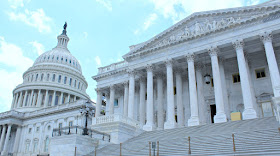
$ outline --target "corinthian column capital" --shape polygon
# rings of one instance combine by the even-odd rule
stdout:
[[[273,37],[271,32],[264,32],[259,35],[260,36],[260,40],[264,43],[268,42],[272,42]]]
[[[136,73],[135,69],[134,69],[131,68],[127,70],[127,72],[129,75],[130,76],[134,77]]]
[[[172,66],[174,61],[172,60],[174,59],[166,59],[165,62],[166,66]]]
[[[146,67],[147,72],[149,72],[153,71],[154,67],[152,64],[147,64]]]
[[[216,46],[212,46],[208,49],[208,53],[211,57],[214,56],[218,56],[218,55],[220,52],[219,48]]]
[[[188,62],[194,62],[195,56],[194,54],[187,54],[186,57]]]
[[[243,49],[244,45],[245,45],[243,40],[242,39],[238,39],[232,42],[234,49],[237,49],[235,50],[239,49]]]

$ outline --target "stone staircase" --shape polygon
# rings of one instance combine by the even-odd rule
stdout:
[[[211,155],[220,156],[236,155],[234,156],[249,155],[255,156],[257,155],[261,156],[276,155],[280,155],[280,135],[278,129],[279,125],[274,116],[269,118],[264,118],[248,120],[227,122],[225,123],[212,124],[190,127],[179,128],[167,130],[162,130],[149,132],[145,132],[136,137],[130,139],[122,144],[122,156],[149,156],[149,142],[155,142],[159,141],[159,156],[181,156],[185,155],[204,156]],[[97,150],[97,156],[120,156],[120,144],[111,144]],[[233,135],[234,133],[235,151],[233,145]],[[93,156],[93,152],[88,155]],[[189,154],[189,145],[191,154]]]

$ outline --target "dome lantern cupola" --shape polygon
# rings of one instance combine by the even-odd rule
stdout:
[[[67,33],[66,29],[67,27],[67,23],[66,21],[63,27],[64,28],[62,34],[57,37],[58,41],[57,48],[63,48],[67,49],[67,45],[69,41],[69,39],[66,33]]]

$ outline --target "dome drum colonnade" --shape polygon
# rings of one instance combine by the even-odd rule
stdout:
[[[156,126],[160,129],[167,129],[184,126],[185,121],[182,100],[183,95],[180,88],[176,88],[177,96],[177,124],[174,117],[175,115],[174,93],[173,66],[174,59],[170,58],[165,61],[166,73],[167,106],[166,110],[167,112],[166,121],[164,124],[164,112],[162,102],[158,101],[156,111],[153,109],[155,104],[153,99],[154,95],[153,82],[154,75],[156,75],[157,91],[158,100],[162,100],[163,94],[162,96],[163,91],[162,84],[163,81],[162,74],[153,74],[161,71],[154,70],[154,66],[159,66],[160,62],[153,65],[149,64],[146,66],[147,80],[146,84],[141,80],[139,81],[140,85],[140,95],[139,118],[140,123],[143,127],[143,129],[149,131],[154,130]],[[249,71],[248,62],[246,59],[244,51],[244,42],[241,38],[236,40],[232,40],[232,47],[235,49],[241,82],[241,87],[244,106],[243,119],[250,119],[257,118],[257,115],[254,104],[254,93],[252,92],[251,81],[249,77]],[[214,85],[215,101],[217,112],[214,118],[214,123],[225,122],[228,120],[225,107],[225,101],[224,97],[228,96],[226,91],[224,91],[224,72],[218,55],[221,53],[218,46],[211,46],[206,50],[210,56],[211,62]],[[195,54],[188,54],[184,56],[187,61],[188,82],[190,106],[191,115],[186,125],[191,126],[199,125],[202,119],[199,114],[198,97],[199,90],[204,89],[197,86],[198,77],[202,78],[199,66],[199,62],[195,64]],[[280,96],[277,89],[280,85],[280,79],[278,67],[272,44],[272,32],[265,32],[258,35],[264,46],[270,75],[272,83],[273,93],[276,98]],[[130,69],[128,72],[128,82],[123,83],[124,85],[124,101],[122,115],[129,117],[127,118],[135,119],[134,109],[134,105],[136,73],[137,72],[144,69]],[[102,117],[100,113],[103,93],[108,92],[106,88],[96,88],[97,94],[96,117]],[[110,86],[109,94],[106,94],[110,96],[109,113],[105,115],[114,115],[114,102],[111,102],[115,95],[116,84]],[[176,86],[182,86],[182,79],[181,72],[176,72],[175,76]],[[145,97],[145,92],[147,92],[147,104],[145,105]],[[155,111],[157,118],[157,126],[155,123]],[[147,111],[145,111],[145,107],[147,107]]]
[[[26,71],[23,76],[23,83],[15,88],[13,92],[13,99],[11,109],[16,109],[20,111],[21,108],[39,108],[53,106],[66,103],[72,102],[77,100],[81,98],[85,99],[89,99],[89,96],[85,92],[88,85],[84,78],[82,74],[81,66],[75,57],[71,55],[70,51],[68,50],[67,46],[69,39],[66,34],[66,30],[63,30],[63,33],[57,37],[58,41],[57,46],[50,51],[45,52],[37,58],[33,66]]]

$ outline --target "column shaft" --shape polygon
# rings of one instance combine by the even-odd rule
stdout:
[[[163,130],[164,128],[164,116],[163,111],[164,113],[163,106],[163,75],[158,75],[157,78],[157,116],[158,128],[159,130]]]
[[[242,93],[244,104],[243,120],[244,119],[250,119],[257,118],[257,115],[255,110],[253,107],[253,97],[250,88],[250,84],[248,76],[248,72],[246,67],[246,63],[243,50],[243,45],[244,45],[243,41],[238,40],[232,44],[236,50],[238,63],[240,77]]]
[[[22,92],[21,90],[20,95],[18,102],[18,107],[21,107],[22,102],[21,104],[22,100]]]
[[[11,111],[13,109],[16,98],[16,94],[14,94],[13,99],[11,105]]]
[[[145,108],[146,102],[145,98],[146,94],[146,85],[145,80],[143,77],[140,81],[140,92],[139,90],[140,94],[140,110],[139,114],[140,116],[139,120],[140,118],[140,123],[141,125],[145,125],[146,109],[145,110],[146,106]]]
[[[195,71],[194,64],[194,55],[188,55],[187,57],[188,65],[188,69],[189,85],[190,103],[191,112],[191,116],[189,120],[188,121],[188,126],[194,126],[199,125],[198,108],[197,94],[196,83]]]
[[[37,100],[36,107],[40,107],[42,102],[42,99],[41,88],[38,92],[38,96]]]
[[[22,107],[24,107],[28,105],[28,100],[29,102],[30,96],[27,100],[28,92],[26,89],[24,97],[22,104]]]
[[[48,92],[50,91],[46,90],[45,98],[44,102],[44,106],[45,108],[48,107],[48,103],[49,97]]]
[[[98,88],[96,89],[97,95],[96,108],[95,117],[99,117],[101,114],[100,115],[101,110],[102,98],[102,93]]]
[[[217,123],[226,122],[227,120],[226,115],[224,109],[224,103],[222,89],[221,78],[219,69],[218,58],[217,56],[219,51],[217,47],[210,47],[212,48],[208,51],[211,58],[212,71],[213,75],[214,84],[215,100],[217,112],[215,116],[214,117],[214,122]]]
[[[52,98],[52,102],[51,106],[55,106],[56,93],[56,91],[54,91]]]
[[[63,104],[64,98],[63,99],[64,94],[65,93],[61,92],[59,103],[59,104]]]
[[[128,95],[129,97],[128,93],[128,89],[129,91],[128,86],[128,82],[125,82],[124,85],[124,105],[123,114],[124,116],[128,116]]]
[[[176,127],[175,115],[174,98],[174,93],[173,76],[172,62],[171,60],[167,60],[166,62],[167,78],[167,120],[164,125],[164,128],[167,129],[171,129]]]
[[[219,66],[221,78],[222,88],[223,97],[224,101],[225,113],[227,117],[227,119],[230,119],[230,109],[228,97],[228,93],[227,88],[225,76],[224,63],[223,59],[221,57],[220,59]]]
[[[0,142],[0,150],[1,152],[4,145],[5,138],[7,126],[5,125],[3,125],[2,128],[2,130]]]
[[[70,103],[70,94],[68,93],[67,103]]]
[[[5,140],[3,151],[2,150],[1,155],[5,155],[8,154],[8,148],[9,138],[11,131],[11,126],[13,125],[8,125],[8,128]]]
[[[184,125],[184,117],[183,102],[182,91],[183,93],[182,86],[182,79],[181,75],[182,71],[181,70],[177,70],[175,76],[176,74],[176,96],[177,102],[176,100],[177,104],[177,122],[179,127],[183,127]]]
[[[21,133],[21,128],[22,127],[18,126],[16,131],[16,135],[14,144],[13,151],[14,155],[16,153],[18,153],[19,144]]]
[[[134,104],[135,88],[135,80],[134,71],[131,71],[129,74],[129,96],[128,111],[128,117],[132,119],[134,119]]]
[[[14,103],[13,108],[17,108],[18,98],[19,96],[17,92],[16,94],[16,98]]]
[[[34,92],[34,90],[32,90],[31,93],[29,100],[27,104],[28,107],[31,107],[32,105],[33,98]]]
[[[201,64],[197,64],[195,70],[196,68],[195,75],[196,73],[197,87],[197,94],[199,98],[198,99],[198,103],[199,109],[198,107],[199,113],[200,124],[206,124],[206,115],[207,110],[204,97],[204,88],[203,86],[204,82],[201,69],[203,68]]]
[[[147,68],[147,111],[146,116],[147,120],[146,124],[143,128],[144,130],[149,131],[155,130],[153,129],[155,128],[154,121],[154,113],[153,106],[154,108],[153,103],[153,73],[152,68],[154,68],[150,65],[148,65]]]
[[[109,114],[112,115],[114,114],[114,108],[115,94],[115,87],[114,86],[110,86],[110,103],[109,110]]]
[[[37,94],[35,92],[33,98],[32,103],[32,107],[34,107],[36,102]]]

